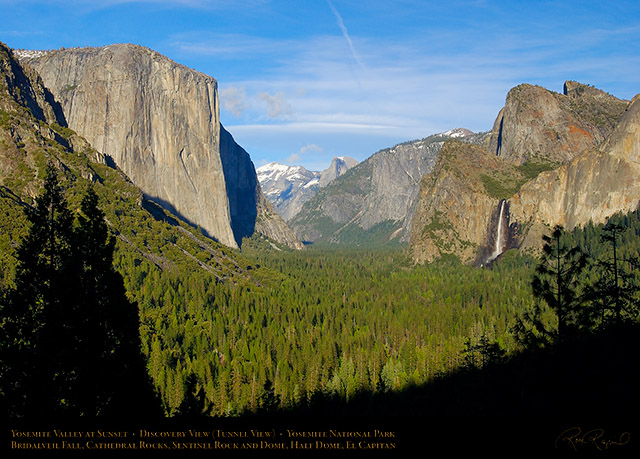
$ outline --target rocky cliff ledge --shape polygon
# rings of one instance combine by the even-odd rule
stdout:
[[[511,89],[506,98],[505,105],[495,120],[488,150],[514,164],[519,165],[529,162],[547,162],[555,164],[566,163],[585,150],[597,148],[612,131],[625,110],[627,103],[593,87],[569,81],[565,83],[563,95],[538,86],[523,84]]]

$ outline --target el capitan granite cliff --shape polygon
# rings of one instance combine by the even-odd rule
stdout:
[[[85,138],[101,153],[110,157],[142,190],[146,198],[157,203],[194,225],[198,225],[210,236],[230,247],[239,247],[244,236],[250,236],[256,230],[265,230],[279,242],[297,248],[303,247],[280,217],[274,212],[262,194],[250,157],[220,125],[217,83],[215,79],[179,64],[145,47],[127,44],[117,44],[98,48],[65,49],[49,52],[17,52],[22,61],[35,68],[60,104],[69,126]]]

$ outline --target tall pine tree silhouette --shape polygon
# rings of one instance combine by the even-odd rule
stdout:
[[[637,265],[637,260],[633,257],[625,259],[621,257],[619,246],[623,235],[627,229],[624,225],[608,223],[604,228],[599,241],[610,246],[611,256],[596,261],[599,275],[588,291],[591,306],[586,312],[586,320],[594,327],[606,328],[611,325],[620,325],[624,322],[632,322],[637,320],[639,307],[637,273],[633,270],[623,268],[627,265]]]
[[[564,229],[560,226],[556,226],[550,236],[543,236],[544,244],[542,257],[532,281],[533,294],[547,303],[556,314],[558,319],[557,339],[562,340],[579,328],[580,309],[585,301],[580,288],[581,276],[587,265],[586,255],[577,247],[569,247],[563,241]]]
[[[83,197],[77,226],[68,207],[54,167],[48,165],[43,192],[37,199],[35,207],[27,212],[30,228],[17,253],[16,288],[5,295],[0,328],[3,343],[0,355],[2,366],[2,393],[10,416],[40,417],[63,416],[118,416],[133,410],[156,414],[156,405],[140,349],[138,308],[126,298],[122,277],[112,268],[114,241],[110,236],[94,190],[89,187]]]
[[[65,403],[62,394],[70,373],[60,365],[61,350],[69,347],[70,334],[67,327],[51,327],[52,322],[65,322],[69,314],[68,308],[73,291],[72,278],[73,264],[72,260],[73,216],[67,206],[54,169],[50,166],[47,170],[42,194],[38,197],[34,208],[27,208],[26,215],[30,225],[30,230],[17,251],[18,263],[14,290],[8,292],[2,315],[2,376],[3,392],[10,415],[31,415],[56,412],[55,407]]]
[[[565,232],[562,226],[556,225],[550,235],[543,235],[544,246],[542,256],[537,266],[531,283],[532,291],[535,297],[547,304],[555,314],[558,322],[557,329],[549,329],[543,321],[543,310],[540,303],[536,303],[532,311],[526,311],[517,319],[513,329],[519,342],[526,348],[547,346],[568,339],[583,327],[585,293],[582,284],[582,275],[587,265],[587,256],[577,247],[571,247],[567,245],[564,239]]]

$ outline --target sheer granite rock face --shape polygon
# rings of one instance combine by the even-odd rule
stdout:
[[[563,164],[568,162],[585,150],[597,148],[612,131],[628,103],[595,88],[569,81],[565,85],[563,95],[538,86],[522,84],[509,91],[505,104],[495,120],[489,143],[488,150],[515,165],[519,165],[529,162]]]
[[[69,126],[84,137],[100,152],[111,157],[114,161],[144,193],[146,198],[158,203],[192,224],[198,225],[209,235],[227,246],[238,247],[242,237],[250,235],[257,217],[256,193],[260,193],[253,165],[247,153],[236,145],[230,135],[222,133],[219,117],[217,83],[215,79],[181,65],[147,48],[126,43],[98,48],[68,49],[33,55],[22,53],[22,60],[35,68],[61,105]],[[226,143],[221,142],[221,136],[226,136]]]
[[[636,96],[629,105],[618,125],[608,139],[597,149],[585,151],[570,162],[552,171],[542,173],[535,179],[525,184],[511,200],[511,210],[513,217],[523,222],[534,226],[559,224],[570,230],[591,221],[601,223],[616,212],[627,212],[637,209],[640,204],[640,125],[640,97]],[[527,238],[524,242],[527,246],[534,246],[536,241]]]

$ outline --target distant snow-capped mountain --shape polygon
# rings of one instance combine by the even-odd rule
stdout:
[[[301,208],[304,203],[317,193],[319,188],[323,187],[358,163],[355,159],[347,157],[333,158],[331,165],[323,171],[310,171],[302,166],[288,166],[274,162],[261,166],[256,170],[258,179],[261,185],[263,192],[267,198],[275,207],[277,212],[286,220],[292,218]]]
[[[482,143],[485,136],[463,128],[458,128],[435,134],[423,139],[407,141],[379,151],[357,165],[325,187],[303,205],[299,212],[287,222],[302,241],[363,246],[377,244],[408,242],[412,219],[414,215],[422,178],[432,170],[446,141],[454,139],[466,143]]]

